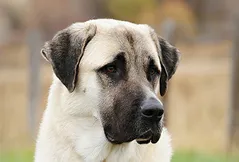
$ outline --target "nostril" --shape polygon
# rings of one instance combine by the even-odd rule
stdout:
[[[144,109],[142,111],[142,115],[147,118],[153,118],[154,117],[161,118],[164,113],[164,110],[158,107],[154,108],[150,108]]]
[[[150,117],[154,116],[155,113],[153,109],[145,109],[147,110],[143,110],[142,113],[145,117]]]
[[[159,109],[158,115],[157,116],[161,118],[162,117],[164,113],[164,109]]]
[[[144,118],[151,119],[161,119],[164,113],[164,111],[162,103],[158,101],[158,100],[154,98],[150,98],[149,100],[144,101],[141,107],[141,113]]]

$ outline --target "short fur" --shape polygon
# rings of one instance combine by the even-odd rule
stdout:
[[[65,29],[57,33],[53,39],[45,44],[42,50],[42,54],[45,59],[51,63],[54,72],[53,77],[53,82],[50,89],[47,107],[44,114],[37,141],[35,155],[35,162],[149,162],[169,162],[172,155],[172,151],[169,134],[163,126],[163,117],[152,130],[152,142],[157,144],[138,144],[135,139],[139,138],[140,133],[148,130],[151,126],[149,122],[142,119],[140,115],[140,108],[143,103],[153,98],[159,103],[161,103],[156,95],[160,87],[161,96],[165,94],[167,87],[167,83],[176,70],[179,58],[179,51],[174,47],[169,44],[162,38],[157,36],[153,29],[146,25],[139,25],[127,22],[109,19],[100,19],[98,20],[91,20],[84,23],[76,23]],[[105,66],[113,61],[120,69],[119,75],[105,74]],[[160,71],[160,78],[156,75],[154,79],[147,75],[151,74],[149,64],[154,64],[154,69],[157,68],[156,72]]]

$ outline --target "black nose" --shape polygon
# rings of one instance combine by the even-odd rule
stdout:
[[[146,101],[145,101],[141,107],[141,112],[143,117],[147,119],[160,120],[162,117],[164,113],[164,111],[162,103],[160,103],[157,99],[151,98]]]

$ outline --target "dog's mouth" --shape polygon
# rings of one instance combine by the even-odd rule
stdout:
[[[115,138],[110,134],[106,132],[105,131],[105,135],[108,141],[113,144],[120,144],[130,142],[134,140],[136,138],[131,137],[123,140],[121,139],[117,139]]]
[[[113,137],[113,136],[108,133],[105,133],[107,139],[110,143],[115,144],[120,144],[130,142],[134,140],[139,144],[147,144],[151,142],[153,144],[157,143],[159,141],[161,134],[162,133],[156,132],[158,133],[151,131],[153,130],[149,130],[145,132],[140,135],[139,137],[135,138],[133,137],[122,140],[118,140]]]
[[[150,142],[154,144],[157,143],[160,138],[161,134],[159,133],[155,133],[150,130],[146,132],[141,135],[137,138],[136,137],[136,142],[139,144],[146,144],[150,143]]]

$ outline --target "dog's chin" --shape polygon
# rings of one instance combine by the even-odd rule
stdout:
[[[157,132],[153,132],[150,130],[148,131],[147,131],[138,136],[132,137],[134,136],[127,138],[123,139],[119,139],[115,138],[109,134],[107,133],[105,133],[105,135],[108,141],[113,144],[121,144],[130,142],[134,140],[139,144],[147,144],[151,142],[153,144],[157,143],[159,140],[161,135],[161,131],[160,134],[157,130]]]

